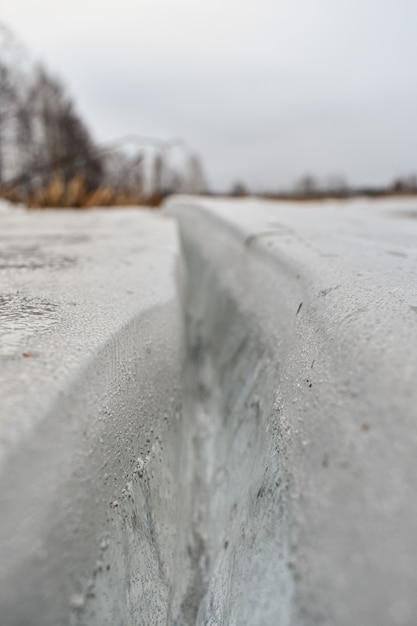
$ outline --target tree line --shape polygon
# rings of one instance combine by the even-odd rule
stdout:
[[[189,153],[182,142],[163,142],[156,139],[134,136],[109,146],[97,146],[62,82],[50,74],[44,66],[32,63],[20,44],[6,27],[0,24],[0,195],[13,201],[24,202],[30,206],[77,206],[144,204],[158,205],[162,198],[171,192],[196,193],[204,192],[205,182],[201,164],[197,156]]]

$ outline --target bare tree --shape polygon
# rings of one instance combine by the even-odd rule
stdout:
[[[342,196],[342,197],[347,195],[349,191],[349,186],[344,177],[340,175],[335,174],[328,177],[326,182],[324,191],[332,195],[338,196]]]
[[[318,184],[315,178],[311,174],[306,174],[296,183],[295,188],[296,194],[302,196],[313,196],[317,193],[318,189]]]
[[[165,172],[165,163],[163,155],[159,152],[155,157],[153,163],[152,186],[152,190],[153,194],[161,194],[162,196],[164,190],[163,187]]]
[[[187,170],[185,176],[185,183],[187,187],[186,192],[194,194],[200,194],[205,192],[207,188],[207,184],[206,183],[202,165],[200,158],[196,154],[192,154],[189,158],[187,166]]]
[[[229,195],[236,198],[240,197],[244,197],[249,195],[249,192],[247,187],[243,182],[239,181],[237,181],[237,182],[233,184],[230,190]]]
[[[0,184],[3,180],[4,170],[4,162],[6,158],[8,128],[12,121],[14,115],[15,105],[15,95],[9,70],[0,60]]]

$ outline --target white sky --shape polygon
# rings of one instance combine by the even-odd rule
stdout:
[[[340,173],[353,183],[383,183],[417,170],[417,1],[413,0],[121,0],[113,3],[96,0],[0,0],[0,20],[10,27],[27,46],[32,55],[40,59],[65,82],[96,139],[102,143],[132,132],[166,138],[181,136],[201,155],[212,188],[223,189],[240,179],[256,189],[288,187],[306,171],[321,178]]]

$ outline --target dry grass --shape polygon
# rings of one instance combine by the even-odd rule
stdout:
[[[58,172],[53,175],[46,187],[44,191],[44,200],[46,205],[59,207],[64,205],[65,198],[66,192],[66,185],[62,174]]]
[[[69,181],[66,188],[65,201],[65,206],[70,207],[81,207],[85,204],[87,196],[86,190],[85,177],[83,174],[78,174]]]
[[[9,187],[5,189],[4,189],[0,195],[0,197],[1,197],[14,203],[18,203],[22,201],[20,197],[19,191],[17,187]]]
[[[93,190],[87,191],[84,173],[79,173],[70,180],[66,182],[61,172],[55,172],[44,187],[38,187],[25,194],[17,186],[1,191],[0,196],[15,203],[22,202],[26,204],[31,208],[73,208],[88,209],[94,207],[139,206],[159,207],[163,199],[163,195],[155,192],[148,197],[129,190],[116,190],[108,186],[99,187]]]
[[[114,190],[109,187],[100,187],[95,190],[89,193],[84,200],[83,208],[89,208],[97,206],[111,206],[114,200],[115,196]]]

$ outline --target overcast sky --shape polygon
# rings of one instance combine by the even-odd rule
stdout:
[[[417,0],[120,0],[109,2],[102,0],[0,0],[0,19],[26,43],[32,55],[40,59],[65,82],[97,141],[106,142],[131,132],[166,138],[181,136],[201,155],[211,187],[224,190],[240,179],[256,190],[289,187],[306,172],[321,178],[339,174],[354,184],[390,182],[395,176],[417,172]]]

